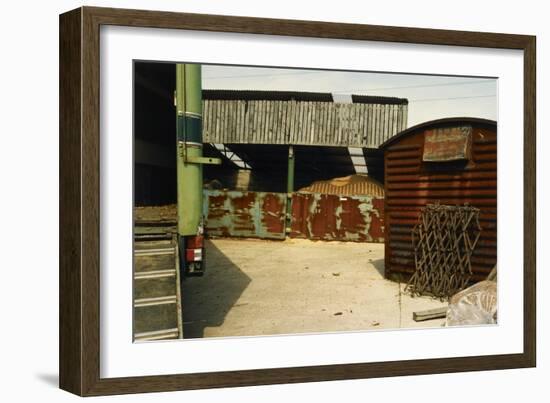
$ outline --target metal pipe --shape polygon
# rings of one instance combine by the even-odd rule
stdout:
[[[291,194],[294,190],[294,183],[295,165],[295,161],[294,150],[292,145],[289,146],[288,155],[288,159],[287,180],[287,193]]]
[[[177,190],[178,232],[180,236],[196,235],[202,225],[202,200],[203,196],[202,187],[202,163],[189,162],[194,159],[202,158],[202,100],[201,77],[201,64],[176,64],[176,100],[177,122]]]
[[[286,232],[289,233],[291,229],[292,201],[292,194],[294,190],[295,163],[294,149],[292,145],[290,145],[288,151],[288,157],[287,180],[287,197],[286,220]]]

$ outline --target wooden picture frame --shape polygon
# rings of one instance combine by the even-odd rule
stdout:
[[[535,115],[536,111],[536,42],[534,36],[320,22],[287,20],[87,7],[83,7],[60,15],[60,346],[60,388],[82,396],[100,395],[318,381],[532,367],[536,365],[536,289],[535,285],[536,225],[535,209],[536,203]],[[101,25],[111,25],[258,34],[458,46],[522,50],[524,63],[524,151],[524,223],[523,312],[524,318],[523,353],[400,361],[330,365],[118,378],[100,378],[99,258],[100,232],[99,112],[100,30]]]

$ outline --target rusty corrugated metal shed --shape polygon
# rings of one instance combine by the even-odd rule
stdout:
[[[411,235],[413,226],[418,222],[420,209],[429,203],[439,203],[449,205],[462,205],[467,203],[480,209],[481,237],[471,259],[475,280],[483,279],[496,263],[497,257],[497,129],[495,121],[475,118],[462,117],[443,119],[424,123],[405,130],[383,144],[385,169],[385,243],[385,259],[386,277],[398,273],[411,274],[415,267]],[[429,151],[425,148],[426,136],[430,137],[430,142],[439,141],[437,152]],[[459,140],[464,133],[468,133],[468,143]],[[434,161],[435,156],[439,155],[440,161]]]

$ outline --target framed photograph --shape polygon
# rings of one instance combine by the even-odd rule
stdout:
[[[532,367],[536,365],[535,190],[535,37],[521,35],[84,7],[60,15],[60,388],[84,396]]]

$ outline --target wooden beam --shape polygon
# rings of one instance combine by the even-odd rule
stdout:
[[[443,307],[441,308],[437,308],[428,310],[413,312],[413,320],[417,322],[435,319],[444,318],[446,317],[447,311],[447,307]]]

